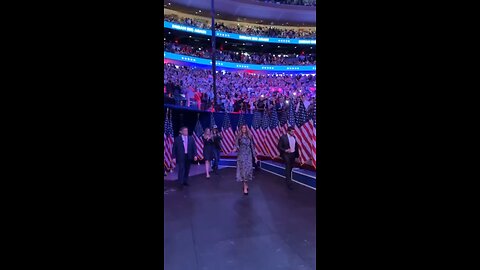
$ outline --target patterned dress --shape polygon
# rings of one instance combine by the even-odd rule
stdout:
[[[240,182],[243,181],[251,181],[253,177],[253,159],[252,161],[254,150],[253,141],[246,136],[242,136],[237,142],[238,150],[237,158],[237,162],[236,181]]]

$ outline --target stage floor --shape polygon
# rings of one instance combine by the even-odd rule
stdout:
[[[177,181],[166,181],[164,221],[164,270],[235,270],[239,269],[262,270],[281,269],[286,270],[315,269],[316,239],[316,195],[316,191],[295,183],[292,191],[287,189],[283,178],[261,170],[255,172],[255,177],[250,186],[248,196],[243,195],[242,184],[235,182],[235,168],[222,168],[218,176],[213,174],[210,179],[205,179],[205,173],[190,177],[189,186],[181,190],[177,190]]]

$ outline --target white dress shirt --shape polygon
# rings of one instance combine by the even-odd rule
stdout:
[[[289,142],[290,150],[292,154],[295,150],[295,138],[292,136],[288,134],[287,135]]]
[[[188,137],[189,136],[183,136],[182,134],[182,138],[184,147],[185,154],[187,154]]]

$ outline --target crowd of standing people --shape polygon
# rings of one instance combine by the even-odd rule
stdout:
[[[312,6],[316,6],[316,0],[259,0],[257,1],[268,3],[282,4],[291,5],[295,5]]]
[[[315,53],[311,54],[299,53],[301,54],[285,54],[263,53],[252,53],[224,50],[217,50],[215,59],[221,61],[242,63],[249,64],[278,65],[316,65],[316,57]],[[198,57],[211,59],[211,49],[204,49],[188,45],[169,42],[164,42],[164,51]]]
[[[237,26],[227,25],[222,22],[214,24],[216,30],[224,32],[242,34],[253,36],[271,37],[280,38],[287,38],[316,39],[316,31],[305,28],[292,29],[273,27],[275,26],[264,26],[241,23],[237,23]],[[191,18],[187,17],[182,17],[172,14],[164,14],[164,20],[167,21],[187,25],[203,29],[210,29],[211,25],[210,20],[206,19]]]
[[[200,110],[251,113],[255,111],[270,111],[274,109],[278,112],[286,112],[290,106],[298,106],[299,102],[303,102],[308,114],[313,113],[316,95],[316,85],[315,76],[309,75],[264,75],[245,72],[219,72],[216,79],[217,93],[216,107],[213,106],[214,95],[212,90],[213,78],[211,70],[177,65],[166,63],[164,67],[164,94],[166,103],[195,108]]]

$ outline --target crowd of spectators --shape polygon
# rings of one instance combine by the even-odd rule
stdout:
[[[208,69],[194,68],[166,63],[164,67],[164,86],[165,103],[173,104],[195,108],[200,110],[253,113],[255,111],[268,111],[277,110],[278,113],[287,113],[290,106],[294,105],[297,111],[301,101],[304,104],[308,114],[312,114],[314,109],[316,88],[315,76],[309,75],[262,75],[245,72],[218,72],[216,78],[217,94],[216,107],[213,106],[214,96],[212,86],[213,82],[212,71]]]
[[[282,4],[293,5],[313,6],[316,6],[316,0],[259,0],[257,1],[268,3]]]
[[[316,32],[311,30],[305,29],[291,30],[293,29],[283,29],[275,27],[270,26],[266,26],[250,25],[242,23],[242,24],[239,23],[235,26],[229,26],[222,23],[215,23],[215,29],[219,31],[256,36],[272,37],[283,38],[295,38],[316,39]],[[164,16],[164,20],[167,21],[191,26],[204,29],[210,29],[210,23],[211,24],[209,20],[196,19],[185,17],[180,17],[176,15],[170,14]]]
[[[316,54],[284,54],[262,53],[252,53],[224,50],[216,50],[216,60],[220,61],[244,63],[246,64],[281,65],[316,65]],[[211,59],[211,49],[207,50],[193,47],[193,46],[168,42],[164,42],[164,51],[198,57]]]

